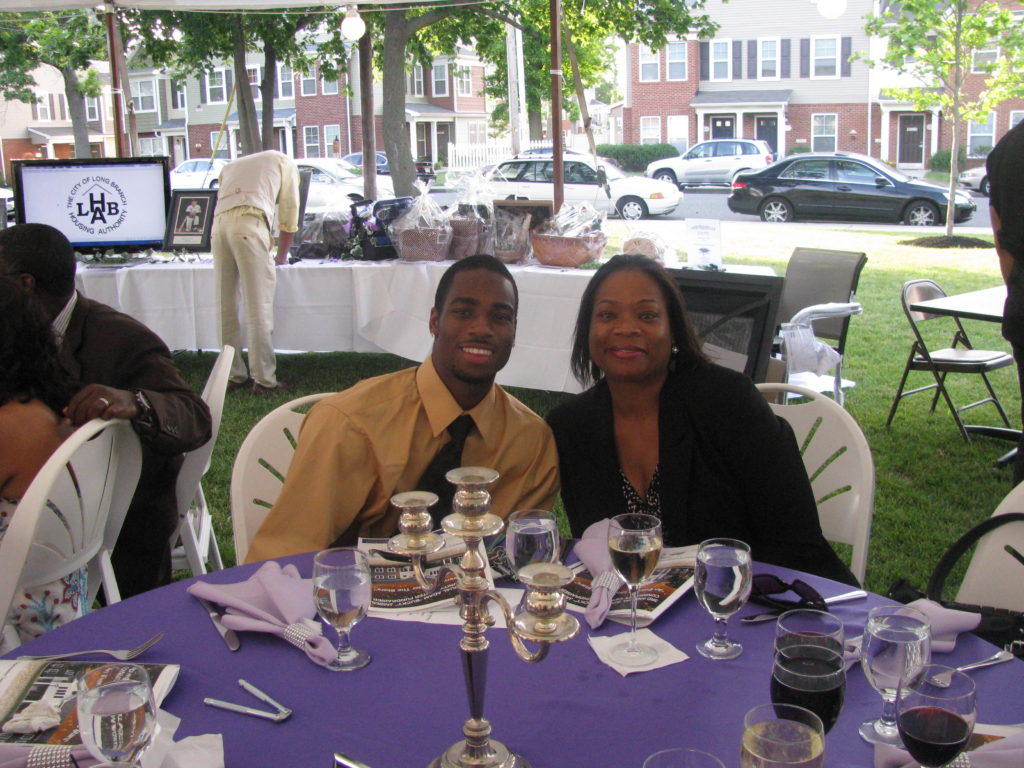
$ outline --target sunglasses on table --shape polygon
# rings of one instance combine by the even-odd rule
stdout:
[[[810,585],[799,579],[794,579],[791,584],[772,574],[759,574],[753,576],[750,601],[784,611],[799,608],[808,608],[827,611],[828,608],[822,596]],[[799,600],[782,600],[774,596],[791,592],[795,594]]]

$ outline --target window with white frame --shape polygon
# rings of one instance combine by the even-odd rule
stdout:
[[[140,154],[143,156],[155,156],[164,154],[162,139],[154,137],[139,137],[139,144]]]
[[[226,76],[226,70],[223,68],[217,68],[204,76],[206,92],[207,97],[206,102],[211,104],[226,103],[227,99]]]
[[[1009,129],[1016,127],[1020,122],[1024,121],[1024,111],[1011,111],[1009,117]]]
[[[290,67],[285,65],[281,65],[278,70],[278,94],[280,98],[289,99],[294,98],[294,90],[293,73]]]
[[[472,144],[484,144],[487,140],[487,124],[484,122],[474,122],[469,124],[468,131],[469,142]]]
[[[763,38],[758,40],[758,79],[763,80],[774,80],[779,79],[780,75],[779,63],[780,47],[780,38]]]
[[[171,109],[185,109],[187,106],[187,99],[185,82],[182,80],[171,80],[170,87]]]
[[[968,121],[968,138],[967,151],[968,157],[975,158],[986,157],[996,143],[994,138],[996,119],[994,112],[990,112],[985,121]]]
[[[991,48],[977,49],[973,51],[972,60],[972,73],[979,74],[991,72],[997,62],[999,50],[996,46]]]
[[[666,78],[670,81],[679,81],[688,79],[687,43],[684,41],[677,41],[675,42],[669,42],[666,47]]]
[[[316,96],[316,79],[315,72],[312,71],[301,76],[301,83],[300,92],[302,96]]]
[[[261,67],[257,66],[253,66],[251,67],[247,67],[247,77],[252,93],[254,100],[261,100],[262,96],[260,86],[262,78]]]
[[[304,148],[304,157],[311,158],[321,157],[320,156],[319,126],[304,126],[303,130]]]
[[[85,97],[86,116],[87,122],[96,122],[100,120],[99,97]]]
[[[836,152],[837,140],[837,114],[813,114],[811,122],[811,150],[817,152]]]
[[[327,79],[321,78],[321,91],[323,95],[337,95],[339,91],[339,82],[336,75],[333,79]]]
[[[660,80],[660,63],[659,52],[653,50],[649,47],[645,45],[641,45],[638,52],[639,62],[639,78],[641,82],[654,82]]]
[[[642,116],[640,119],[640,144],[655,144],[661,142],[661,121],[660,116]]]
[[[211,149],[217,147],[216,151],[213,155],[214,158],[230,159],[229,141],[230,141],[228,133],[223,134],[219,131],[212,131],[210,134],[210,145]],[[218,137],[221,143],[218,146]]]
[[[468,97],[473,95],[472,82],[472,75],[471,70],[467,67],[463,67],[459,69],[457,77],[457,92],[459,96],[464,96]]]
[[[130,83],[131,97],[135,113],[152,112],[156,112],[156,85],[154,80],[133,80]]]
[[[45,93],[37,94],[36,111],[36,120],[41,121],[49,121],[53,120],[51,111],[49,95]]]
[[[710,43],[710,80],[716,81],[732,80],[732,40],[715,40]]]
[[[408,94],[415,96],[424,96],[424,75],[423,66],[419,64],[414,64],[409,72],[408,81]]]
[[[432,68],[432,96],[446,97],[449,95],[448,82],[448,63],[442,63],[434,64]]]
[[[669,115],[667,118],[667,128],[666,141],[675,146],[682,152],[688,147],[688,116],[684,115]]]
[[[340,125],[325,125],[324,128],[325,153],[327,157],[337,157],[341,155],[340,138]]]
[[[812,66],[811,70],[812,78],[835,78],[839,76],[839,37],[817,37],[812,39]]]

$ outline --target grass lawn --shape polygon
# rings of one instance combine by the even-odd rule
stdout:
[[[897,577],[907,577],[922,587],[945,548],[964,530],[987,517],[1010,489],[1010,471],[993,469],[993,461],[1008,449],[1008,444],[980,437],[969,446],[961,440],[950,416],[941,404],[935,414],[929,414],[930,396],[923,394],[904,400],[890,429],[883,425],[911,343],[910,330],[899,303],[900,288],[907,279],[931,276],[950,294],[990,287],[1000,282],[994,250],[928,250],[900,244],[918,235],[909,227],[893,233],[792,227],[759,227],[758,236],[724,244],[726,262],[770,265],[781,275],[794,246],[865,250],[869,257],[857,292],[865,313],[852,319],[843,374],[857,383],[847,394],[846,406],[863,428],[874,454],[877,482],[874,519],[868,563],[867,588],[881,592]],[[244,391],[228,394],[219,440],[204,484],[225,562],[234,564],[228,498],[231,466],[239,446],[250,428],[273,407],[301,395],[345,388],[358,380],[415,364],[392,355],[347,353],[279,355],[279,376],[295,385],[287,394],[256,398]],[[1013,365],[993,374],[994,384],[1015,426],[1020,418],[1020,396]],[[186,353],[176,356],[185,377],[199,391],[215,358],[211,353]],[[967,329],[977,347],[1009,350],[995,323],[967,322]],[[513,393],[543,415],[565,395],[512,388]],[[980,398],[980,382],[975,376],[948,383],[955,401],[962,404]],[[970,412],[971,423],[1000,424],[994,409],[987,405]],[[926,373],[912,374],[910,385],[925,383]]]

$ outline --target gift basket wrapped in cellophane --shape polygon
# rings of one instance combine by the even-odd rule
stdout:
[[[428,185],[418,181],[416,185],[420,193],[413,202],[412,207],[391,225],[392,238],[400,259],[404,261],[439,261],[447,259],[452,237],[452,229],[446,214],[428,192]]]
[[[656,233],[645,230],[638,230],[629,234],[623,242],[621,253],[645,256],[662,264],[676,261],[677,257],[674,249],[670,246]]]
[[[448,255],[448,259],[457,260],[481,253],[494,254],[494,220],[493,191],[490,184],[482,174],[475,173],[461,178],[456,183],[457,200],[447,211],[452,237]]]
[[[607,235],[601,231],[604,216],[587,203],[577,205],[564,205],[546,224],[530,235],[534,256],[538,262],[547,266],[575,268],[600,259],[607,243]]]

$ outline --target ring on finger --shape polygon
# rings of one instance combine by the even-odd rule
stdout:
[[[111,403],[108,399],[104,397],[100,397],[99,399],[98,397],[98,402],[102,403],[103,405],[104,410],[105,410],[110,407]]]

